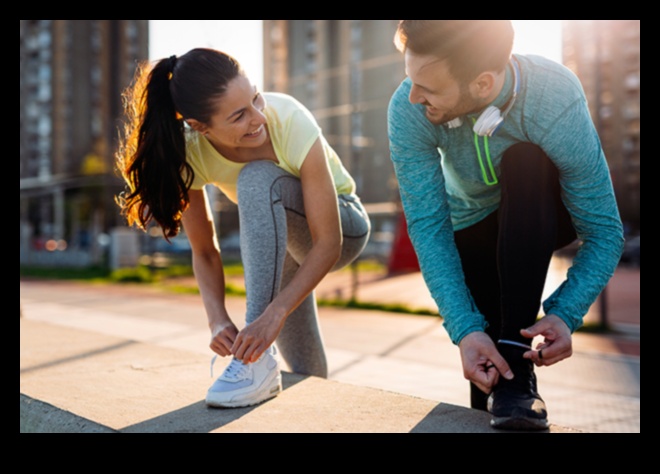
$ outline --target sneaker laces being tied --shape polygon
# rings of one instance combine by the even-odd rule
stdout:
[[[225,369],[222,375],[225,379],[239,380],[243,378],[246,374],[248,370],[248,366],[239,360],[234,357],[230,363]],[[211,377],[212,379],[214,376],[213,368],[215,362],[217,358],[217,355],[214,355],[211,361],[210,367]]]

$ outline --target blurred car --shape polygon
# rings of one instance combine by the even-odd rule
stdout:
[[[230,260],[240,260],[241,253],[240,248],[240,232],[233,232],[224,237],[220,241],[220,246],[223,257],[223,260],[227,261]]]
[[[153,248],[155,252],[170,254],[190,254],[192,251],[191,246],[186,236],[182,232],[180,234],[170,239],[170,243],[162,237],[158,237]]]

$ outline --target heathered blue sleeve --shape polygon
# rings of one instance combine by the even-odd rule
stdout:
[[[581,245],[564,282],[543,304],[545,314],[557,314],[574,331],[582,325],[584,316],[610,279],[619,261],[623,247],[623,229],[616,202],[608,166],[579,81],[571,73],[558,80],[566,81],[558,87],[546,87],[547,96],[539,98],[536,116],[529,119],[536,124],[529,130],[535,130],[532,140],[540,145],[559,169],[563,201],[571,214]]]
[[[423,108],[411,104],[408,99],[410,87],[409,80],[405,80],[391,98],[388,114],[388,128],[391,156],[397,178],[409,234],[417,255],[423,277],[437,305],[445,327],[452,341],[457,345],[463,337],[471,332],[484,330],[486,326],[484,317],[478,312],[465,282],[459,257],[454,241],[452,225],[438,146],[438,130],[425,118]]]

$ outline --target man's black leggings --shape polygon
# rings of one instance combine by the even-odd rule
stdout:
[[[553,252],[571,243],[577,237],[569,215],[561,200],[558,170],[542,150],[534,144],[522,143],[513,146],[505,152],[501,165],[501,200],[499,209],[478,223],[468,228],[455,232],[455,240],[461,260],[467,285],[478,308],[488,322],[487,334],[494,340],[507,339],[530,344],[529,340],[520,336],[520,330],[534,324],[538,315],[548,269]],[[485,395],[472,385],[472,408],[485,409]]]

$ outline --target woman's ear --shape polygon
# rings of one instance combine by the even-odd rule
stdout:
[[[186,123],[194,130],[202,134],[206,134],[207,127],[202,123],[195,119],[185,119]]]

